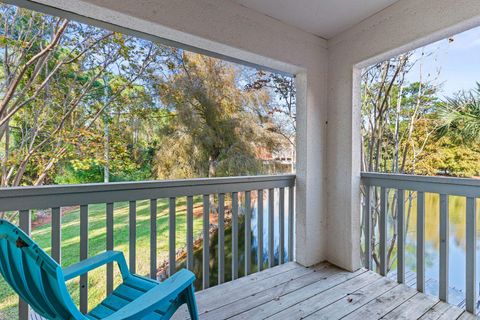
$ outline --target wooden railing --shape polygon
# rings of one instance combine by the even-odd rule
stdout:
[[[377,205],[373,200],[375,191],[380,205],[376,210],[378,219],[379,241],[379,270],[382,275],[386,275],[388,266],[387,265],[387,216],[389,197],[388,190],[394,190],[394,202],[396,206],[396,223],[394,227],[397,231],[397,279],[399,283],[405,283],[405,238],[406,234],[405,203],[405,191],[413,191],[417,193],[417,241],[416,256],[417,290],[421,292],[425,292],[425,193],[432,193],[439,194],[440,199],[439,244],[439,299],[448,302],[449,278],[449,208],[448,204],[449,196],[460,196],[466,198],[466,252],[466,298],[465,305],[468,312],[475,313],[476,309],[477,290],[476,267],[476,224],[476,199],[480,197],[480,180],[459,178],[418,176],[410,175],[371,173],[362,173],[361,178],[364,189],[364,230],[365,242],[364,259],[366,268],[372,269],[372,209]]]
[[[186,197],[187,230],[186,234],[187,268],[192,269],[194,252],[193,221],[194,196],[203,196],[203,255],[202,270],[203,288],[209,288],[209,267],[210,195],[218,195],[218,284],[225,281],[225,246],[224,242],[225,222],[225,196],[231,197],[232,226],[232,276],[235,280],[239,275],[239,193],[244,193],[245,253],[245,274],[251,273],[251,191],[257,192],[258,258],[258,271],[263,268],[263,234],[264,190],[268,192],[268,267],[275,265],[274,229],[275,189],[278,189],[279,249],[279,263],[285,263],[284,245],[287,238],[287,252],[288,260],[293,260],[293,243],[294,197],[295,175],[280,175],[274,176],[235,177],[204,179],[75,185],[8,188],[0,189],[0,211],[19,211],[19,226],[30,235],[31,229],[31,209],[51,209],[51,256],[61,264],[61,229],[62,225],[61,208],[69,206],[80,206],[80,245],[79,256],[80,260],[88,259],[89,223],[89,204],[105,204],[106,218],[106,250],[114,250],[114,203],[129,201],[129,207],[129,246],[128,260],[131,271],[135,272],[137,259],[136,248],[136,225],[137,221],[136,202],[142,200],[150,200],[150,277],[155,278],[157,273],[157,199],[168,199],[169,207],[169,222],[168,237],[169,247],[168,262],[170,275],[176,272],[176,198]],[[88,275],[80,277],[80,310],[86,314],[88,306]],[[107,294],[112,291],[114,278],[113,265],[108,265],[106,273]],[[20,301],[19,308],[19,320],[26,320],[29,316],[28,306]],[[287,237],[284,231],[285,213],[288,223]],[[287,211],[285,209],[285,192],[286,188],[288,193]]]

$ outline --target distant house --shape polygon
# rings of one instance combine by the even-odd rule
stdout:
[[[264,147],[257,147],[256,151],[256,155],[257,159],[261,160],[265,166],[270,166],[275,171],[288,171],[293,172],[295,169],[295,150],[293,146],[284,144],[281,149],[272,151]]]

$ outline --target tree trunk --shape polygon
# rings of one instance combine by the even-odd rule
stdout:
[[[4,134],[5,139],[4,150],[4,156],[2,160],[2,174],[0,186],[5,188],[8,184],[8,174],[7,165],[9,158],[10,138],[9,121],[7,121],[5,125]]]
[[[209,159],[209,171],[208,175],[210,179],[211,178],[216,177],[217,169],[217,161],[216,157],[212,156],[210,156]],[[215,202],[215,196],[216,195],[213,194],[209,195],[210,213],[217,213],[217,208]]]
[[[108,103],[108,91],[107,82],[108,80],[106,76],[103,77],[104,85],[104,112],[103,110],[104,115],[103,119],[104,129],[104,162],[105,160],[104,169],[104,183],[110,183],[110,153],[109,155],[110,150],[109,145],[110,141],[109,126],[109,113],[107,109]]]

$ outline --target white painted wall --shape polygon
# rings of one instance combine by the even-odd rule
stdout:
[[[480,25],[480,2],[476,0],[400,0],[391,6],[336,37],[328,41],[329,60],[328,77],[328,116],[327,143],[327,213],[327,259],[333,263],[347,269],[353,270],[360,267],[360,250],[359,246],[360,232],[360,197],[359,193],[360,171],[360,116],[359,67],[367,65],[407,50],[415,48],[476,26]]]
[[[297,150],[298,159],[296,211],[296,260],[305,265],[311,265],[325,259],[326,229],[325,167],[326,159],[326,94],[327,60],[326,41],[318,37],[290,26],[232,2],[220,0],[85,0],[35,0],[34,2],[76,13],[89,18],[107,22],[179,42],[199,48],[290,73],[297,74],[298,97]],[[15,4],[25,0],[10,0]]]

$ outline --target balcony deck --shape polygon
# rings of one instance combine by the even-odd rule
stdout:
[[[288,263],[240,279],[198,292],[197,297],[200,319],[322,319],[443,319],[447,320],[460,319],[476,319],[478,318],[455,306],[440,301],[434,297],[419,293],[414,289],[364,269],[351,273],[325,263],[312,268],[306,268],[294,263]],[[189,319],[186,309],[180,309],[173,319]]]

